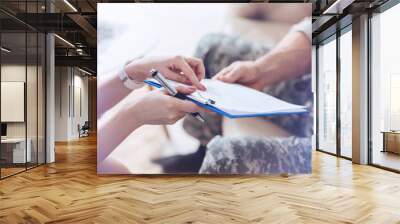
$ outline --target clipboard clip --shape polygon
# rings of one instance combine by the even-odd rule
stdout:
[[[189,98],[193,98],[192,99],[202,103],[203,104],[212,106],[216,104],[216,101],[210,98],[204,97],[201,93],[200,91],[196,91],[196,92],[188,96]],[[152,79],[148,80],[143,81],[149,85],[154,86],[155,86],[159,88],[163,87],[162,86],[159,82],[159,81],[155,79]]]
[[[204,100],[203,103],[207,105],[213,105],[217,102],[216,101],[210,98],[205,98],[207,97],[202,96],[200,92],[196,93]]]

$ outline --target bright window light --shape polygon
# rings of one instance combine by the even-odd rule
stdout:
[[[70,42],[60,36],[56,34],[53,35],[58,38],[58,39],[62,41],[66,44],[73,48],[75,48],[75,45],[74,45]]]
[[[65,4],[67,4],[74,12],[78,12],[78,11],[68,0],[64,0]]]
[[[1,51],[3,51],[7,53],[10,53],[12,51],[6,48],[2,47],[1,46]]]
[[[91,73],[85,70],[78,67],[78,70],[90,76],[93,75]]]

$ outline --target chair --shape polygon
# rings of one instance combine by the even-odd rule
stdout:
[[[90,127],[89,121],[85,121],[85,122],[80,128],[80,125],[78,125],[79,138],[83,137],[87,137],[89,135],[89,131]]]

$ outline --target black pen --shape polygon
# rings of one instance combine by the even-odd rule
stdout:
[[[162,86],[173,96],[180,99],[184,100],[188,100],[187,96],[186,95],[179,92],[171,85],[168,84],[168,82],[160,72],[154,69],[153,68],[150,72],[152,78],[156,79],[159,83]],[[197,112],[193,113],[191,113],[191,115],[201,122],[205,122],[204,118]]]

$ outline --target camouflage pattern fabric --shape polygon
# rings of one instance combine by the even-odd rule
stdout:
[[[208,146],[207,152],[199,172],[202,174],[213,174],[217,173],[222,174],[280,174],[285,173],[290,174],[307,173],[311,173],[311,144],[309,138],[290,137],[288,138],[259,138],[245,137],[241,138],[235,137],[223,137],[217,136],[211,140]]]
[[[306,154],[311,152],[311,143],[306,144],[306,141],[311,142],[311,136],[313,132],[313,120],[312,116],[313,100],[313,96],[311,90],[311,74],[306,74],[293,80],[285,81],[266,87],[263,91],[273,96],[291,103],[308,106],[309,113],[302,114],[273,116],[263,118],[272,122],[293,135],[293,137],[286,139],[268,139],[264,138],[254,139],[245,138],[241,139],[234,139],[222,137],[218,137],[218,140],[210,142],[214,137],[222,135],[222,117],[217,114],[203,114],[206,120],[204,124],[189,116],[186,117],[183,124],[185,130],[191,135],[199,140],[202,145],[208,145],[206,155],[201,171],[205,173],[231,173],[238,167],[252,166],[247,169],[242,168],[240,173],[257,173],[268,170],[277,174],[278,170],[283,173],[291,173],[295,171],[303,171],[307,170],[303,163],[299,163],[304,158],[308,158]],[[260,44],[247,41],[237,37],[220,34],[210,34],[203,38],[200,42],[197,50],[195,56],[204,60],[206,71],[206,78],[211,78],[221,70],[235,61],[254,60],[269,52],[267,48]],[[297,164],[294,164],[281,166],[274,170],[271,167],[273,161],[267,158],[286,159]],[[231,158],[230,161],[235,161],[238,164],[230,163],[230,172],[221,153],[231,153],[224,156]],[[288,157],[280,156],[283,152],[293,149],[298,150]],[[257,163],[263,167],[254,168],[255,160],[253,159],[257,159]],[[289,161],[275,161],[279,164],[285,164]],[[236,159],[232,160],[231,155],[241,156]],[[298,147],[294,147],[296,142],[303,143]],[[310,158],[307,163],[312,163]],[[305,147],[301,151],[299,147]],[[292,158],[299,156],[297,160]],[[252,141],[247,144],[246,141]],[[252,147],[248,148],[250,144]]]

